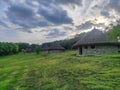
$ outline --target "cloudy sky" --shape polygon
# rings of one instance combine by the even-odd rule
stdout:
[[[94,27],[100,28],[101,30],[105,30],[108,26],[113,25],[120,23],[120,0],[0,0],[0,41],[11,42],[24,42],[41,44],[42,43],[61,39],[70,38],[76,34],[81,33],[81,32],[90,30]]]

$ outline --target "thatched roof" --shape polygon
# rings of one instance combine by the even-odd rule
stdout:
[[[107,44],[112,45],[118,45],[118,42],[113,42],[107,41],[106,34],[101,31],[97,29],[95,29],[89,32],[85,35],[82,37],[84,38],[82,38],[72,46],[75,47],[85,45],[105,45],[105,44],[109,45]]]
[[[59,44],[57,43],[54,44],[52,44],[49,48],[49,50],[64,50],[66,49]]]
[[[49,49],[50,48],[46,45],[44,46],[43,46],[42,50],[44,51],[48,51]]]

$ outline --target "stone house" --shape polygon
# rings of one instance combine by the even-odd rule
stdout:
[[[27,48],[23,51],[29,53],[33,52],[35,51],[31,48]]]
[[[66,49],[60,45],[61,44],[55,43],[53,44],[49,47],[49,53],[57,53],[62,52]]]
[[[120,42],[108,41],[106,37],[106,34],[99,30],[95,29],[89,32],[85,35],[77,42],[72,46],[76,48],[77,48],[77,55],[79,56],[94,55],[99,55],[108,54],[112,54],[119,53],[120,51]]]
[[[48,54],[49,50],[49,48],[46,44],[45,46],[43,46],[41,50],[44,52],[47,52]]]

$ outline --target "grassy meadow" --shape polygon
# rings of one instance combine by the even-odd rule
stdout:
[[[34,53],[22,53],[14,55],[4,56],[0,57],[0,90],[120,90],[120,54],[108,55],[99,56],[95,56],[79,57],[75,55],[75,51],[65,51],[67,52],[57,54],[53,54],[41,53],[38,55]]]

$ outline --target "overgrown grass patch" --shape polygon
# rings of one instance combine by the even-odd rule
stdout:
[[[93,56],[79,57],[75,55],[75,51],[66,51],[66,52],[55,54],[40,53],[39,55],[32,53],[26,54],[28,53],[21,53],[17,55],[5,56],[0,57],[0,90],[120,90],[120,54],[109,55],[97,56]]]

